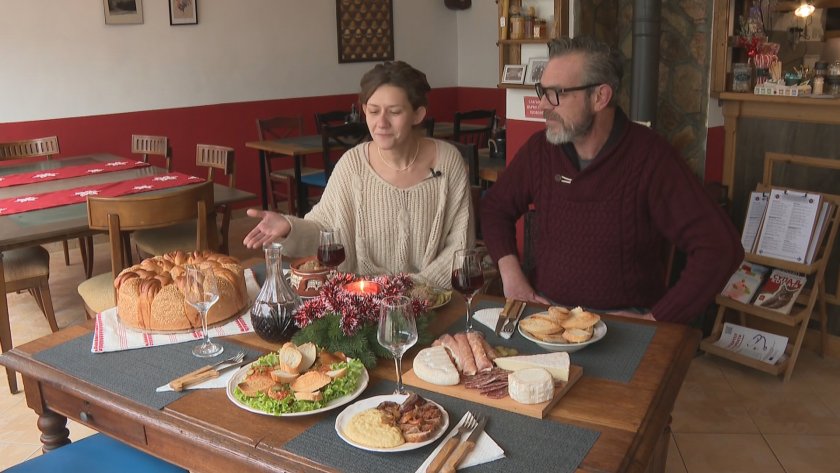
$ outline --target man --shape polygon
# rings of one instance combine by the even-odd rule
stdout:
[[[675,150],[657,133],[628,119],[616,103],[622,75],[622,56],[604,44],[587,37],[554,39],[550,45],[549,61],[536,88],[546,122],[546,132],[535,133],[522,147],[498,182],[488,191],[481,205],[482,232],[490,253],[498,263],[506,296],[531,301],[583,307],[649,319],[687,323],[704,311],[744,257],[737,232],[722,210],[706,194],[702,185]],[[532,205],[536,208],[535,271],[533,286],[519,265],[514,224]],[[687,255],[687,263],[677,283],[668,290],[665,281],[665,254],[671,243]]]

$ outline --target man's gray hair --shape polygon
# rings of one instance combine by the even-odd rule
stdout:
[[[605,43],[588,36],[581,36],[572,38],[564,37],[551,40],[549,44],[549,57],[553,58],[575,53],[582,53],[586,59],[582,79],[584,84],[605,84],[611,87],[613,94],[609,105],[616,105],[623,75],[624,56],[621,52]]]

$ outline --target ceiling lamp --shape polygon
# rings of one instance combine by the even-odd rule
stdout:
[[[794,13],[797,17],[806,18],[810,16],[815,10],[814,6],[810,1],[807,3],[801,3],[799,7],[797,7]]]

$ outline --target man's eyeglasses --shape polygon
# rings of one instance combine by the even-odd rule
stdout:
[[[549,103],[554,106],[560,105],[559,104],[560,97],[571,92],[582,90],[584,90],[602,85],[601,83],[594,83],[581,86],[564,88],[545,88],[540,83],[536,83],[535,87],[537,95],[540,100],[545,96]]]

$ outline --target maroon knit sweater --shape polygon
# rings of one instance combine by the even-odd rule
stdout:
[[[534,289],[557,303],[605,310],[638,307],[649,308],[657,320],[687,323],[703,312],[744,258],[738,233],[726,215],[705,192],[700,182],[672,147],[654,131],[631,122],[617,109],[616,120],[624,128],[582,172],[560,146],[547,143],[544,131],[534,134],[517,153],[505,172],[486,194],[481,203],[481,221],[484,240],[494,260],[516,252],[515,223],[533,203],[536,210],[535,261]],[[669,240],[687,255],[687,262],[677,283],[668,290],[664,282],[665,256]]]

